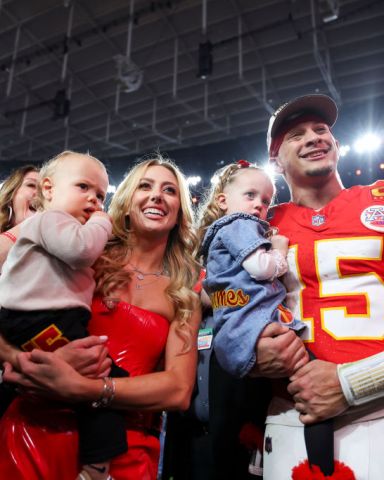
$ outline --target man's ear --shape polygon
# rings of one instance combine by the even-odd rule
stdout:
[[[53,183],[51,179],[52,178],[46,177],[42,180],[41,184],[41,188],[42,194],[45,200],[49,201],[52,199],[53,193]]]
[[[338,140],[336,138],[335,141],[338,153],[340,156],[340,144]]]
[[[216,198],[216,201],[219,208],[224,212],[226,212],[228,208],[227,203],[227,198],[225,193],[219,193]]]
[[[276,173],[283,175],[284,174],[284,170],[281,163],[279,159],[279,157],[271,157],[269,160],[270,164]]]

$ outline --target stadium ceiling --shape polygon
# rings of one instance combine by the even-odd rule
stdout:
[[[342,106],[350,107],[368,102],[383,101],[384,92],[384,0],[171,0],[167,1],[129,0],[1,0],[0,5],[0,161],[41,161],[67,148],[91,153],[108,162],[155,149],[170,151],[215,143],[265,131],[270,112],[288,98],[308,92],[317,92],[329,94]]]

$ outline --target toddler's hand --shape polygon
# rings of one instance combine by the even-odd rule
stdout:
[[[108,213],[104,211],[98,210],[96,211],[95,211],[91,213],[91,217],[94,216],[100,216],[106,218],[111,221],[111,219]]]
[[[285,256],[287,255],[288,251],[288,245],[289,241],[288,238],[282,235],[273,235],[271,239],[272,247],[273,249],[277,249],[278,250]]]
[[[91,214],[90,218],[92,218],[94,216],[105,217],[103,218],[108,219],[112,226],[112,222],[111,218],[108,213],[107,213],[103,211],[99,210],[100,211],[95,211]],[[112,230],[111,229],[111,233],[108,236],[108,240],[111,240],[114,236]]]

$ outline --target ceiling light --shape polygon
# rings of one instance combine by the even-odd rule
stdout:
[[[328,6],[328,12],[330,13],[325,13],[323,17],[323,21],[324,23],[328,23],[337,20],[339,16],[339,8],[340,8],[339,4],[339,0],[327,0]]]
[[[341,145],[339,149],[340,156],[343,157],[347,155],[350,150],[350,146],[348,145]]]
[[[367,133],[358,139],[354,144],[354,148],[357,153],[361,153],[372,152],[376,150],[380,147],[381,141],[380,137],[373,133]]]
[[[196,186],[197,184],[201,182],[201,177],[199,176],[191,176],[186,178],[188,185],[192,186]]]
[[[116,63],[117,71],[117,76],[116,80],[121,87],[123,91],[127,93],[137,91],[141,86],[143,82],[143,72],[129,57],[125,56],[119,54],[114,57]]]

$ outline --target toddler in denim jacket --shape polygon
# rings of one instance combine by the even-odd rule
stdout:
[[[288,239],[280,235],[270,236],[269,225],[266,221],[268,209],[272,202],[275,191],[274,185],[268,175],[262,169],[242,160],[222,169],[202,211],[200,226],[200,233],[204,238],[201,248],[201,253],[207,268],[207,274],[203,286],[211,300],[214,316],[214,351],[219,362],[224,369],[236,377],[244,377],[250,372],[256,361],[255,345],[264,328],[271,322],[278,321],[297,331],[302,331],[305,327],[304,323],[293,318],[292,313],[282,305],[286,295],[285,286],[277,279],[287,271],[286,257],[288,250]]]

